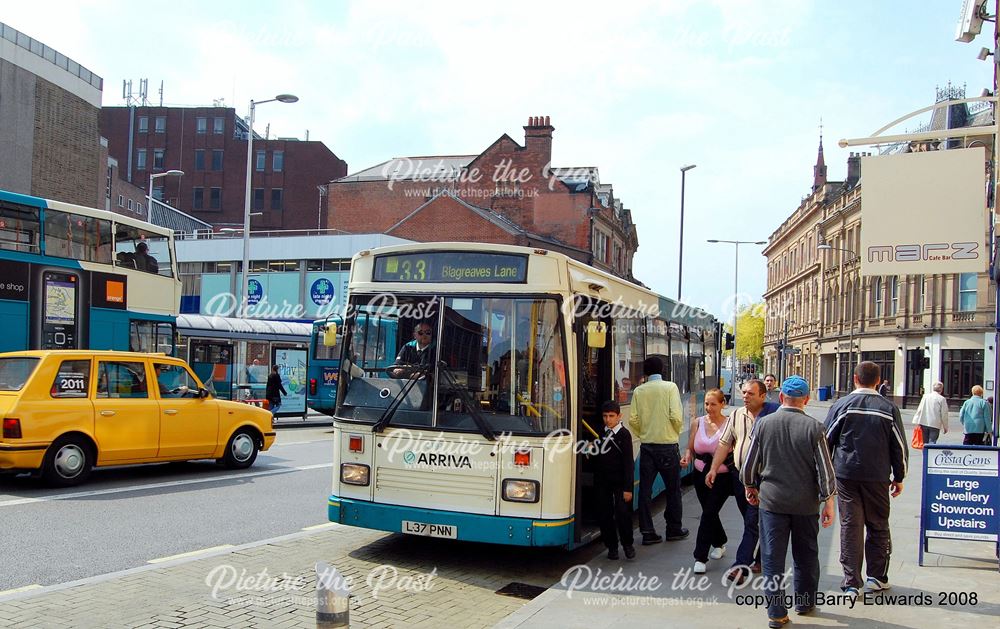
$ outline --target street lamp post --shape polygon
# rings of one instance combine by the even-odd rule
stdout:
[[[253,127],[255,116],[255,109],[257,105],[273,102],[294,103],[298,101],[298,97],[290,94],[279,94],[274,98],[261,101],[250,101],[248,129],[248,142],[246,172],[243,243],[243,255],[241,273],[242,287],[240,316],[246,319],[249,303],[249,261],[250,239],[251,200],[253,144]]]
[[[849,344],[849,366],[853,367],[854,363],[854,326],[855,324],[853,312],[855,307],[859,305],[861,293],[861,278],[859,274],[855,294],[852,298],[852,305],[851,312],[847,315],[850,319]],[[850,249],[835,247],[826,242],[822,242],[817,245],[817,250],[823,251],[836,250],[842,251],[850,254],[855,257],[851,261],[860,257],[858,253]],[[838,364],[837,379],[839,380],[840,369]],[[850,380],[850,373],[847,378]]]
[[[148,201],[147,210],[147,220],[151,215],[148,213],[151,212],[153,200],[153,183],[155,179],[168,176],[183,176],[185,173],[181,170],[172,169],[164,172],[155,174],[151,173],[149,179]]]
[[[728,240],[710,239],[706,241],[713,244],[720,243],[733,244],[735,247],[734,296],[733,345],[733,376],[734,382],[737,376],[738,358],[737,350],[738,346],[737,330],[738,326],[738,305],[739,295],[738,290],[739,244],[766,245],[768,241],[750,241]]]
[[[696,165],[692,164],[680,168],[682,179],[680,214],[679,254],[678,284],[677,301],[681,302],[683,254],[684,214],[686,172],[696,167]]]

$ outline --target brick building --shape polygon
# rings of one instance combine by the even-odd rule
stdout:
[[[157,178],[152,196],[211,224],[242,225],[244,214],[248,127],[232,107],[145,107],[108,107],[101,110],[100,123],[101,133],[108,138],[110,155],[119,162],[123,178],[146,190],[150,174],[173,169],[184,170],[185,176]],[[253,230],[287,230],[324,228],[320,186],[347,173],[347,165],[321,142],[285,138],[264,139],[254,134],[252,209],[263,214],[253,217]]]
[[[105,181],[98,124],[103,82],[101,78],[59,52],[5,24],[0,23],[0,174],[0,189],[94,207],[104,207]]]
[[[474,241],[542,247],[558,251],[628,279],[633,279],[632,260],[639,243],[630,212],[614,194],[611,184],[602,184],[596,167],[552,168],[551,157],[554,128],[547,117],[531,117],[526,126],[523,146],[505,133],[479,155],[406,157],[395,158],[331,182],[328,188],[328,227],[352,233],[382,233],[414,241]]]

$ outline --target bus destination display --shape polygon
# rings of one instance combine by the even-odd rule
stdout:
[[[389,282],[453,283],[525,283],[527,279],[527,256],[510,254],[470,252],[430,252],[422,253],[388,255],[378,256],[375,262],[374,281]]]

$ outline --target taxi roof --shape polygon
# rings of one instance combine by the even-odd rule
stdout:
[[[9,357],[28,357],[43,358],[51,355],[60,356],[109,356],[135,358],[140,358],[153,357],[161,359],[168,359],[183,362],[181,358],[170,356],[164,353],[120,351],[116,350],[64,349],[66,350],[28,350],[0,353],[0,358]]]

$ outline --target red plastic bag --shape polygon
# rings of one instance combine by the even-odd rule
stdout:
[[[918,424],[913,431],[913,435],[911,441],[911,447],[915,449],[923,449],[924,445],[924,438],[921,424]]]

